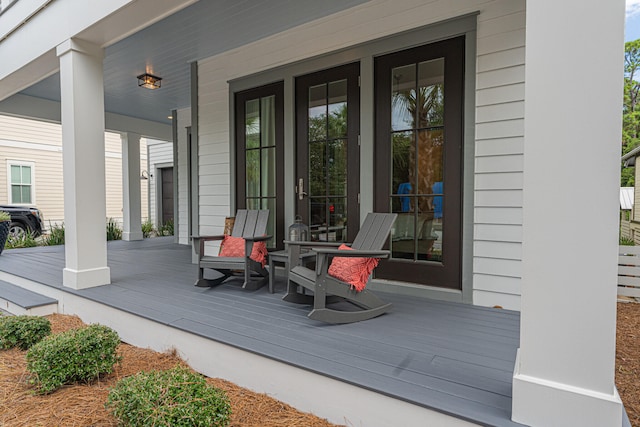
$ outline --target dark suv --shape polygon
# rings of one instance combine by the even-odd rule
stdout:
[[[10,230],[9,231],[10,236],[19,236],[23,235],[27,232],[29,232],[35,237],[43,233],[43,218],[41,213],[36,207],[8,205],[0,205],[0,210],[4,211],[10,214],[11,218]]]

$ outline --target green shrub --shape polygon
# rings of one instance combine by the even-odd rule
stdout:
[[[23,315],[21,316],[4,316],[0,317],[0,349],[7,349],[17,347],[22,350],[26,350],[43,339],[51,333],[50,321],[44,317]]]
[[[152,221],[148,220],[143,223],[142,224],[142,229],[143,237],[145,238],[149,238],[154,231],[154,227]]]
[[[9,213],[5,211],[0,211],[0,222],[9,221],[11,220],[11,217]]]
[[[69,384],[80,381],[89,381],[97,378],[102,374],[111,373],[115,363],[119,362],[120,358],[116,353],[116,349],[120,341],[118,334],[106,326],[96,324],[73,330],[50,336],[31,347],[26,356],[27,360],[27,368],[32,374],[30,381],[35,384],[39,393],[44,394],[52,392],[64,384]]]
[[[122,238],[122,230],[118,225],[117,221],[113,218],[109,218],[106,225],[107,239],[108,241],[115,240],[121,240]]]
[[[157,234],[160,236],[170,236],[174,235],[174,223],[172,219],[171,219],[162,224],[159,228],[158,226]]]
[[[44,240],[44,244],[48,246],[61,245],[65,244],[65,227],[63,222],[61,225],[52,225],[49,221],[49,233]]]
[[[179,366],[169,370],[144,372],[122,379],[110,390],[106,405],[121,425],[130,426],[215,426],[222,427],[229,425],[229,417],[231,410],[228,398],[225,392],[207,384],[203,377],[193,372],[187,368]]]
[[[621,236],[619,239],[619,245],[628,246],[634,246],[635,244],[634,240],[630,238]]]
[[[10,235],[7,239],[5,246],[6,249],[24,248],[33,247],[37,246],[37,242],[32,232],[28,231],[20,235],[14,236]]]

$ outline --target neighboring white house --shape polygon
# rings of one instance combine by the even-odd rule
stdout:
[[[189,244],[190,235],[221,234],[225,218],[244,206],[270,208],[272,246],[280,247],[288,226],[299,213],[318,239],[351,239],[368,211],[395,211],[402,218],[391,240],[392,258],[378,269],[373,288],[487,306],[498,306],[521,311],[520,350],[513,377],[513,420],[528,425],[621,426],[622,406],[614,384],[619,172],[619,148],[600,143],[621,138],[624,1],[485,0],[412,0],[286,1],[260,2],[117,0],[87,3],[80,0],[18,1],[0,16],[0,112],[63,122],[65,212],[69,212],[64,285],[76,289],[111,283],[104,242],[97,237],[105,211],[103,130],[123,133],[124,228],[133,241],[141,220],[138,157],[142,137],[173,141],[173,190],[178,243]],[[141,89],[136,77],[145,73],[162,77],[160,90]],[[156,180],[153,206],[158,206],[158,168],[146,172]]]
[[[155,226],[161,225],[174,220],[174,193],[173,170],[173,144],[165,141],[147,139],[146,144],[148,155],[148,166],[143,173],[144,178],[148,180],[148,206],[149,218]]]
[[[8,116],[0,115],[0,204],[18,204],[33,205],[39,208],[44,215],[46,229],[50,224],[60,224],[64,222],[64,204],[62,158],[62,137],[60,124]],[[105,153],[106,217],[122,222],[123,197],[122,184],[122,147],[120,135],[112,132],[105,132]],[[140,184],[142,216],[145,220],[149,216],[147,200],[148,187],[146,181],[141,180]],[[141,140],[140,163],[141,170],[147,168],[147,157],[146,140]]]
[[[632,222],[635,221],[634,216],[635,192],[635,187],[620,187],[620,237],[636,241],[635,240],[636,234],[640,239],[640,234],[635,229],[632,233]]]

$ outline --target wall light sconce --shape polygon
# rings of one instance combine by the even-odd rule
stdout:
[[[161,82],[162,78],[147,73],[137,76],[138,82],[138,86],[150,89],[157,89],[161,87]]]
[[[147,171],[145,170],[144,169],[141,173],[140,179],[142,180],[146,180],[149,179],[149,176]]]

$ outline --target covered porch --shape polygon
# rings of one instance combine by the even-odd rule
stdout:
[[[471,425],[509,426],[520,425],[511,421],[511,382],[519,340],[520,314],[512,311],[381,293],[383,298],[393,303],[392,311],[378,318],[349,325],[327,325],[306,318],[308,308],[280,301],[285,283],[280,269],[275,294],[269,294],[266,287],[254,292],[243,291],[232,279],[215,288],[207,289],[193,287],[198,267],[191,263],[191,247],[173,243],[173,238],[167,237],[132,242],[118,241],[108,243],[108,265],[112,273],[112,284],[77,291],[63,285],[64,247],[44,247],[7,251],[0,257],[0,280],[57,299],[59,312],[77,314],[86,322],[98,322],[115,328],[126,342],[163,351],[173,347],[196,369],[210,376],[222,377],[254,390],[267,393],[302,410],[312,412],[337,424],[356,425],[439,425],[446,417],[448,425]]]

